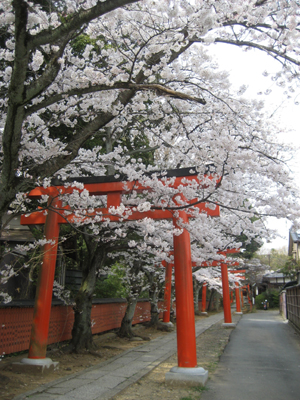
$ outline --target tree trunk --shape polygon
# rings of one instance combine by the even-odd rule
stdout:
[[[150,307],[151,305],[150,311],[151,309],[151,318],[148,324],[148,326],[157,326],[159,319],[158,298],[158,286],[155,274],[154,272],[146,272],[147,277],[149,281],[150,286],[149,293]]]
[[[199,315],[200,311],[199,310],[199,297],[200,285],[197,279],[193,278],[193,286],[194,304],[194,311],[195,315]]]
[[[208,305],[207,309],[208,311],[212,311],[213,310],[212,306],[213,304],[213,300],[215,289],[211,289],[211,291]]]
[[[91,326],[91,316],[92,300],[92,296],[87,294],[81,287],[75,299],[76,305],[74,308],[75,317],[72,332],[72,336],[71,347],[72,351],[77,353],[81,352],[85,350],[92,350],[94,346],[93,342]]]
[[[159,315],[158,302],[157,291],[155,291],[150,298],[151,312],[151,318],[149,324],[149,326],[157,326],[157,325],[159,321]]]
[[[138,298],[140,294],[143,284],[139,275],[142,268],[141,261],[135,261],[128,272],[129,279],[131,288],[130,287],[131,292],[127,299],[128,302],[126,311],[122,321],[121,326],[118,332],[118,337],[124,337],[131,338],[136,336],[132,330],[132,321],[134,314]]]
[[[158,299],[156,298],[155,300],[151,300],[150,305],[151,303],[151,318],[149,326],[157,326],[157,325],[159,321],[159,314],[158,303]]]
[[[220,307],[220,293],[216,291],[215,294],[215,307],[216,311],[219,311]]]
[[[175,299],[175,286],[173,285],[171,289],[171,296],[170,313],[170,322],[175,323],[176,321],[176,317],[175,312],[173,307],[173,303]]]
[[[90,254],[89,260],[91,261],[87,263],[83,271],[83,276],[81,286],[75,298],[74,317],[74,323],[72,331],[71,350],[77,353],[86,350],[92,350],[94,346],[92,335],[91,313],[92,305],[92,299],[95,287],[96,279],[96,273],[103,263],[105,256],[105,251],[100,243],[96,248],[92,249],[93,245],[89,239],[85,237]]]
[[[122,321],[121,326],[118,332],[118,336],[121,337],[131,338],[135,336],[135,335],[132,330],[132,322],[136,307],[137,303],[137,298],[131,298],[128,301],[128,303],[125,314]]]

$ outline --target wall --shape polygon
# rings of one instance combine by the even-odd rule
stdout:
[[[0,308],[0,355],[28,350],[33,316],[33,305],[24,304],[20,301],[17,306],[6,306]],[[92,327],[93,334],[95,334],[119,328],[125,312],[127,303],[122,299],[105,299],[101,300],[97,299],[93,304],[91,315]],[[72,306],[57,305],[52,305],[50,320],[48,344],[59,342],[71,339],[71,335],[74,319],[74,314]],[[150,303],[147,301],[139,301],[137,305],[133,320],[133,324],[150,321]],[[160,302],[158,307],[162,308],[162,302]],[[160,316],[162,318],[162,311]]]
[[[280,306],[279,304],[280,310],[280,312],[282,316],[286,319],[287,319],[287,315],[286,300],[286,290],[283,290],[280,294],[279,301],[280,299]]]
[[[0,356],[22,351],[28,350],[33,316],[33,301],[19,301],[12,305],[0,306]],[[96,334],[119,328],[125,312],[127,303],[122,299],[96,299],[93,303],[91,314],[92,328],[92,333]],[[59,303],[59,301],[54,301],[52,305],[49,328],[48,343],[49,344],[65,341],[71,339],[71,333],[74,321],[74,314],[72,306],[66,306]],[[138,302],[133,319],[133,324],[149,321],[151,316],[150,309],[150,304],[148,300],[142,300]],[[163,318],[163,302],[159,302],[160,318]],[[199,303],[199,310],[201,310],[201,300]],[[172,309],[176,310],[175,302]]]

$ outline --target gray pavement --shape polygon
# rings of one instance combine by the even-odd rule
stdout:
[[[202,395],[201,400],[276,400],[293,400],[300,399],[300,336],[277,312],[268,310],[244,315],[230,337],[230,341],[222,355],[216,371],[211,377]]]
[[[140,346],[127,351],[113,358],[102,363],[77,373],[41,386],[39,388],[15,397],[14,400],[21,400],[25,399],[36,400],[108,400],[124,389],[138,380],[171,356],[177,352],[176,333],[174,332],[167,335],[160,337]],[[223,319],[223,312],[200,320],[196,323],[196,336],[198,336],[210,327]]]

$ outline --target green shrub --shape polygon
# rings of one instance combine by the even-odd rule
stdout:
[[[270,289],[268,295],[269,307],[272,308],[279,308],[279,291],[275,289]]]
[[[263,292],[263,293],[256,296],[255,301],[256,309],[263,309],[263,302],[267,299],[266,296],[266,292]]]
[[[125,286],[123,282],[124,271],[120,265],[116,265],[112,267],[111,272],[105,279],[98,279],[96,283],[95,288],[94,294],[96,298],[122,298],[126,297],[127,291]]]
[[[269,308],[278,308],[279,306],[279,291],[276,289],[266,289],[268,290],[264,292],[259,295],[256,296],[255,301],[256,309],[263,309],[263,303],[266,299],[267,300],[269,304]]]

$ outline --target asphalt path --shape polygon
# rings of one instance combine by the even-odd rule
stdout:
[[[300,335],[279,315],[278,311],[271,311],[267,310],[244,315],[230,336],[230,340],[220,360],[217,370],[211,377],[200,399],[202,400],[300,400]]]

